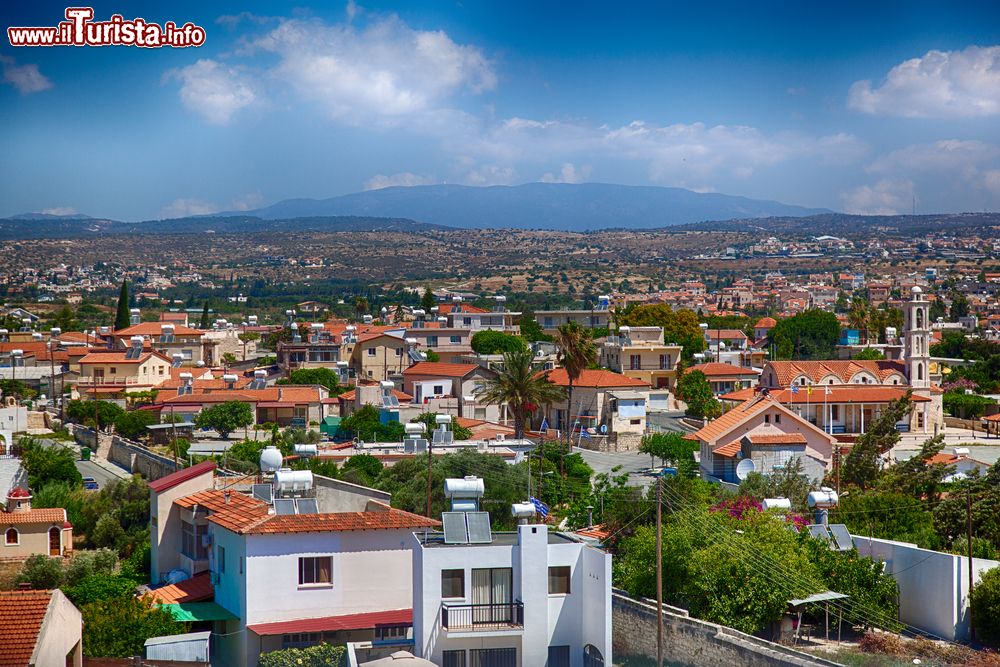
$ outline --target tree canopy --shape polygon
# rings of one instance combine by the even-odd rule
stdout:
[[[228,439],[230,433],[242,427],[247,427],[254,423],[253,407],[248,403],[241,401],[227,401],[201,410],[194,421],[197,428],[210,428],[216,430],[223,439]]]
[[[471,347],[476,353],[486,355],[499,354],[512,351],[526,347],[525,340],[519,336],[495,330],[482,330],[473,335],[471,341]]]
[[[120,288],[114,324],[114,330],[124,329],[130,326],[130,306],[128,285],[127,280],[123,280]]]
[[[276,384],[283,385],[291,384],[296,385],[319,385],[327,388],[331,396],[335,396],[347,391],[347,387],[339,385],[339,374],[334,369],[323,367],[315,368],[301,368],[291,370],[289,377],[278,380]]]
[[[840,335],[840,325],[835,314],[817,309],[812,309],[778,321],[769,336],[776,347],[776,356],[781,359],[805,360],[834,358],[836,345]]]

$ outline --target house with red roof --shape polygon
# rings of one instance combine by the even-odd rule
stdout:
[[[0,530],[3,534],[2,546],[0,546],[0,559],[24,559],[37,554],[59,557],[71,554],[73,547],[72,525],[68,522],[66,510],[62,508],[41,508],[33,509],[31,505],[32,495],[28,489],[21,486],[15,486],[6,493],[5,505],[0,506]]]
[[[51,590],[34,590],[0,591],[0,667],[83,667],[82,627],[82,617],[80,612],[59,589]]]
[[[496,372],[478,364],[464,363],[452,363],[421,361],[407,368],[402,372],[403,380],[403,391],[412,397],[412,403],[426,407],[423,411],[427,411],[489,421],[498,421],[501,416],[502,406],[486,404],[477,398],[477,389],[490,379],[496,376]]]

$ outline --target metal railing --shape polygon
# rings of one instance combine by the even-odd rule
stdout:
[[[133,385],[140,384],[140,378],[135,376],[112,377],[108,376],[81,376],[76,383],[79,385],[91,385],[106,386]]]
[[[443,605],[441,619],[442,628],[451,631],[485,631],[503,629],[522,628],[524,623],[524,616],[523,603],[519,601],[513,601],[508,603]]]

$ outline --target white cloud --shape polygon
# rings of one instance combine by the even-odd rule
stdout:
[[[874,88],[870,80],[857,81],[849,88],[848,107],[868,114],[917,118],[959,118],[986,117],[1000,114],[1000,46],[981,47],[970,46],[960,51],[930,51],[921,57],[908,60],[892,68],[881,83]]]
[[[55,207],[51,208],[44,209],[40,212],[47,215],[65,216],[63,215],[73,215],[77,213],[76,209],[69,207]]]
[[[23,95],[44,91],[52,87],[51,81],[41,73],[36,64],[17,65],[15,59],[9,56],[0,56],[0,63],[2,67],[3,81],[12,85]]]
[[[949,139],[923,144],[917,144],[893,151],[873,161],[866,169],[869,173],[889,173],[898,171],[955,173],[971,176],[975,174],[980,164],[1000,158],[1000,148],[977,140],[966,140]]]
[[[1000,195],[1000,169],[993,169],[985,172],[983,175],[983,185],[987,190],[996,195]]]
[[[510,185],[518,182],[518,175],[517,171],[514,167],[491,164],[485,164],[472,169],[465,174],[462,180],[467,185],[481,186],[500,185]]]
[[[897,180],[883,179],[872,185],[864,185],[843,194],[842,199],[845,212],[854,214],[875,215],[896,215],[910,210],[913,201],[914,187],[913,182],[905,179]]]
[[[219,207],[210,202],[193,198],[178,198],[160,211],[160,219],[169,219],[211,214],[220,211]]]
[[[450,96],[465,91],[477,93],[495,88],[497,79],[490,62],[479,48],[455,43],[444,31],[425,31],[411,28],[396,16],[376,17],[361,28],[351,23],[332,25],[316,20],[290,19],[249,44],[249,51],[260,50],[276,54],[279,62],[265,74],[270,79],[287,83],[303,98],[319,104],[330,116],[352,124],[369,124],[374,118],[389,122],[409,115],[431,112],[444,105]]]
[[[236,211],[245,211],[260,208],[264,203],[264,198],[262,194],[258,192],[252,192],[233,199],[230,203],[229,209]]]
[[[180,96],[183,106],[201,115],[210,123],[222,125],[227,124],[235,112],[252,104],[256,98],[254,90],[246,79],[238,70],[210,59],[202,59],[189,66],[167,72],[166,78],[181,80]]]
[[[547,172],[539,179],[543,182],[554,183],[580,183],[586,180],[589,176],[592,169],[590,165],[583,165],[577,168],[574,164],[566,162],[562,165],[558,175],[551,172]]]
[[[434,184],[436,182],[434,178],[409,172],[404,172],[386,176],[379,173],[364,183],[364,190],[374,190],[396,186],[413,186]]]

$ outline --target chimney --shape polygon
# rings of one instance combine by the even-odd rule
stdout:
[[[227,490],[224,490],[224,502],[226,505],[230,504],[231,492],[229,489],[225,489]]]

